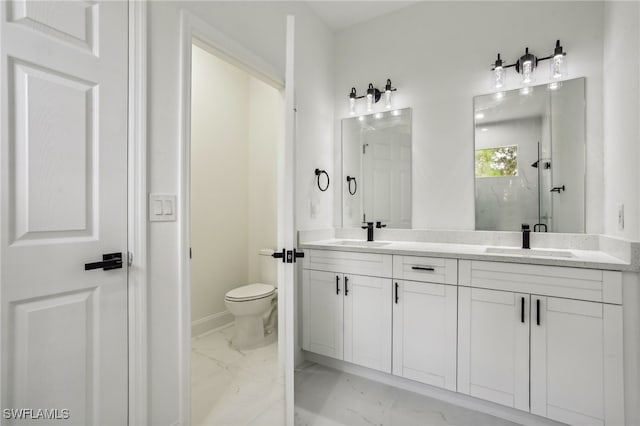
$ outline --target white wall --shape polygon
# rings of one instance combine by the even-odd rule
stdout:
[[[185,8],[271,64],[284,76],[286,14],[296,15],[296,79],[298,112],[297,126],[296,186],[298,229],[326,228],[332,226],[333,210],[332,192],[320,193],[314,187],[314,167],[326,168],[333,176],[333,155],[332,36],[329,29],[301,2],[149,2],[148,31],[149,42],[148,61],[148,132],[149,192],[172,193],[177,194],[179,189],[179,107],[180,101],[179,10]],[[179,222],[150,223],[149,232],[149,389],[149,424],[165,425],[177,423],[180,417],[180,366],[179,317],[180,285],[178,273]],[[310,211],[313,199],[317,208],[314,214]]]
[[[249,198],[249,112],[250,78],[248,74],[194,45],[192,53],[191,184],[191,245],[193,252],[191,263],[191,319],[194,324],[194,334],[199,334],[218,325],[215,315],[225,313],[224,294],[233,288],[248,283],[247,256],[249,237],[248,226]],[[230,318],[220,318],[224,321]]]
[[[609,235],[619,236],[636,240],[640,238],[639,183],[638,165],[640,160],[640,151],[637,146],[640,142],[638,125],[640,113],[640,108],[638,96],[640,89],[639,81],[640,75],[639,59],[640,55],[639,32],[639,4],[635,2],[605,2],[604,17],[604,203],[604,232]],[[625,227],[621,230],[618,226],[618,207],[624,203]]]
[[[335,35],[336,65],[335,94],[336,120],[348,116],[347,94],[354,85],[361,95],[370,81],[381,88],[389,77],[396,88],[394,107],[413,107],[413,177],[414,187],[413,202],[413,228],[474,229],[473,96],[490,92],[490,69],[498,51],[509,62],[515,61],[528,45],[532,52],[544,57],[552,52],[556,39],[560,39],[568,53],[570,77],[587,76],[587,112],[587,232],[602,232],[603,171],[602,166],[602,88],[603,4],[599,2],[421,2],[393,13],[341,31]],[[537,84],[548,81],[548,66],[544,62],[537,73]],[[510,69],[508,89],[515,88],[517,81]],[[336,130],[336,144],[340,143],[339,134]]]

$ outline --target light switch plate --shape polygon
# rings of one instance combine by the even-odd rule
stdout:
[[[165,194],[151,193],[149,196],[149,219],[151,222],[160,221],[176,221],[176,195],[170,194]]]

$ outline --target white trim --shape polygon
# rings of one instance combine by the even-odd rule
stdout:
[[[147,3],[142,1],[129,1],[129,50],[128,115],[128,250],[133,256],[133,262],[128,271],[128,339],[129,348],[128,359],[128,425],[144,425],[148,424],[147,345],[147,232],[146,209],[147,161],[146,116],[147,38],[146,34],[147,12]]]
[[[180,51],[179,94],[180,104],[179,121],[180,125],[179,142],[179,186],[178,203],[179,239],[179,315],[179,396],[179,423],[185,425],[191,424],[191,361],[190,277],[189,258],[190,237],[189,210],[189,200],[191,104],[191,49],[194,39],[203,43],[209,50],[213,49],[216,55],[221,55],[226,59],[276,88],[284,89],[284,81],[270,64],[211,26],[205,21],[183,9],[180,12]]]
[[[304,351],[304,356],[307,361],[316,363],[336,370],[355,375],[401,389],[416,393],[468,409],[477,411],[519,424],[534,426],[560,426],[564,424],[526,412],[486,401],[459,393],[450,391],[371,369],[313,353]]]
[[[227,310],[221,312],[212,314],[191,322],[191,337],[197,337],[206,334],[218,329],[231,325],[234,321],[234,316]]]

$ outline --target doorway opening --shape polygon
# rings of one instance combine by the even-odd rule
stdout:
[[[283,102],[281,91],[232,62],[202,41],[193,38],[191,60],[191,131],[189,161],[189,236],[191,247],[190,274],[191,337],[191,420],[194,425],[229,424],[285,424],[284,360],[279,359],[284,350],[284,333],[278,333],[278,264],[271,256],[278,240],[278,154],[282,142]]]

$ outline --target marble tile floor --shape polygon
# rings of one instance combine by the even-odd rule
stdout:
[[[192,425],[239,426],[276,426],[285,424],[284,383],[283,372],[278,366],[278,353],[277,342],[256,349],[239,351],[232,348],[230,344],[233,333],[233,324],[213,332],[193,338],[191,358],[192,384]]]
[[[489,415],[453,405],[435,399],[325,367],[314,363],[306,363],[295,373],[295,426],[335,426],[340,425],[361,426],[433,426],[438,425],[491,426],[516,425],[514,423]]]

